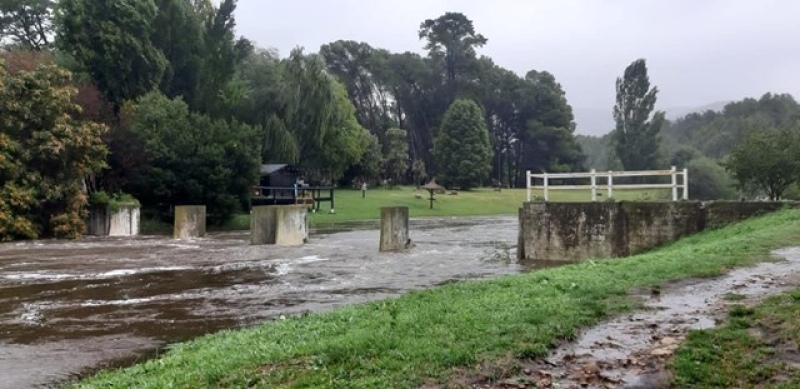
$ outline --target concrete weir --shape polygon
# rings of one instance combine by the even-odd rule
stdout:
[[[400,251],[409,248],[410,239],[409,238],[409,207],[381,207],[381,214],[380,246],[379,252],[396,251]]]
[[[206,236],[206,206],[176,206],[174,213],[174,239],[191,239]]]
[[[704,203],[693,201],[678,202],[601,202],[579,203],[530,202],[524,204],[519,213],[519,231],[517,256],[520,261],[577,261],[594,258],[622,257],[637,254],[709,228],[713,228],[768,212],[777,211],[788,204],[780,202],[716,202]]]
[[[133,205],[120,205],[117,209],[112,209],[107,206],[96,206],[91,208],[89,213],[88,234],[96,236],[135,236],[140,234],[140,207]]]
[[[308,241],[307,205],[267,205],[265,206],[256,206],[252,207],[251,218],[251,244],[256,245],[280,245],[295,246],[302,245]]]

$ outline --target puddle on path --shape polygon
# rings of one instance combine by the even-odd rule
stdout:
[[[525,381],[533,380],[539,387],[572,388],[659,388],[666,377],[663,368],[665,360],[673,353],[690,329],[704,329],[713,327],[726,310],[725,294],[734,293],[745,296],[750,300],[756,300],[800,286],[800,247],[775,252],[785,260],[734,270],[717,279],[685,281],[663,287],[658,295],[650,295],[649,289],[644,297],[648,299],[645,310],[624,316],[584,331],[577,341],[560,347],[545,360],[525,367],[524,371],[532,375],[524,377]]]
[[[369,224],[336,226],[339,232],[316,231],[304,247],[249,246],[247,233],[215,234],[203,239],[180,241],[154,236],[131,238],[91,238],[78,242],[52,241],[0,244],[0,388],[31,388],[65,380],[95,368],[125,365],[153,355],[156,348],[211,332],[255,324],[285,315],[328,310],[343,305],[383,298],[462,279],[484,278],[520,272],[522,268],[501,259],[513,253],[517,235],[517,217],[412,220],[411,237],[416,246],[410,254],[378,254],[379,231]]]

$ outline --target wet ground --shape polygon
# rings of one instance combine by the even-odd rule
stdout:
[[[163,237],[111,238],[91,238],[78,242],[52,241],[0,244],[0,388],[25,388],[50,386],[100,367],[120,366],[153,356],[164,344],[185,340],[202,334],[267,321],[283,315],[332,309],[338,306],[377,299],[456,280],[492,277],[519,272],[520,268],[507,260],[513,258],[517,235],[516,217],[439,219],[412,221],[411,238],[416,245],[410,253],[378,254],[379,231],[373,223],[360,224],[356,231],[347,226],[335,232],[313,233],[309,244],[298,248],[249,245],[247,233],[218,234],[192,241],[177,241]]]
[[[732,304],[754,304],[766,297],[800,287],[800,247],[775,252],[785,260],[734,270],[719,278],[680,281],[655,290],[647,289],[638,292],[646,301],[646,309],[637,313],[623,316],[584,331],[578,340],[560,347],[544,360],[526,365],[521,375],[504,380],[498,387],[583,388],[662,388],[670,377],[664,369],[665,362],[674,352],[691,329],[707,329],[715,326]],[[734,294],[745,300],[729,301],[725,297]]]

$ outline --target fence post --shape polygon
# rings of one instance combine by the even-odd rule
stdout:
[[[596,180],[597,178],[595,169],[591,169],[591,197],[593,202],[598,200],[597,199],[597,184]]]
[[[526,172],[526,177],[527,197],[527,202],[531,202],[531,193],[532,189],[531,185],[532,183],[530,170],[529,170],[527,171]]]
[[[684,167],[683,174],[683,199],[685,200],[689,200],[689,188],[688,173],[688,169]]]
[[[677,174],[676,167],[672,165],[671,170],[671,181],[672,201],[677,201],[678,199],[677,186]]]
[[[549,201],[549,189],[548,174],[546,171],[543,175],[544,185],[544,190],[543,195],[544,193],[544,199],[546,202]]]
[[[607,197],[612,199],[613,195],[613,171],[609,169],[608,176],[608,180]]]

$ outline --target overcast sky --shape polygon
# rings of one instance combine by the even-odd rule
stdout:
[[[638,58],[647,59],[651,82],[660,88],[658,108],[695,107],[720,101],[762,96],[765,92],[791,93],[800,99],[800,1],[793,0],[483,0],[240,0],[236,15],[238,32],[262,47],[276,48],[283,57],[295,46],[303,46],[308,51],[317,51],[321,45],[340,39],[360,41],[395,52],[413,51],[422,53],[423,42],[418,39],[419,24],[425,19],[437,17],[448,11],[462,12],[473,21],[477,31],[488,38],[488,43],[479,53],[489,56],[499,65],[521,74],[533,69],[551,71],[565,89],[570,104],[577,109],[601,109],[610,111],[614,103],[615,80],[629,63]]]

